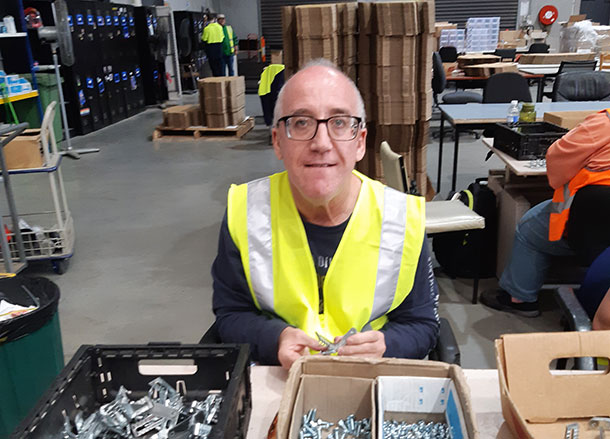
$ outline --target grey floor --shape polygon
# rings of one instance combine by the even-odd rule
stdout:
[[[244,182],[283,169],[268,143],[268,132],[258,117],[259,125],[241,140],[192,140],[151,142],[151,135],[155,126],[161,122],[161,110],[149,109],[141,114],[89,135],[74,139],[74,147],[100,147],[101,153],[85,155],[79,160],[63,159],[62,167],[68,200],[75,222],[76,248],[68,271],[62,275],[54,274],[47,263],[31,264],[25,274],[48,276],[60,286],[62,297],[59,305],[65,356],[67,361],[81,344],[127,344],[165,341],[196,342],[212,322],[210,269],[216,250],[218,229],[226,204],[226,193],[230,184]],[[461,347],[463,366],[469,368],[495,368],[493,340],[504,333],[560,330],[558,312],[549,294],[543,296],[543,315],[532,320],[491,311],[479,304],[470,305],[471,281],[446,277],[439,268],[437,276],[441,292],[441,315],[450,320]],[[458,187],[466,187],[475,177],[486,176],[488,168],[502,168],[497,158],[484,162],[486,151],[481,142],[466,134],[461,142]],[[42,197],[40,188],[46,187],[46,180],[16,176],[12,181],[16,188],[18,208],[27,210]],[[449,188],[452,148],[445,148],[443,178],[444,191]],[[438,143],[428,146],[429,174],[435,182]],[[257,95],[248,95],[246,107],[249,115],[262,115]],[[482,280],[482,288],[496,286],[496,279]]]

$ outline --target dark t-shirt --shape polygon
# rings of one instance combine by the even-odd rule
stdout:
[[[226,343],[250,343],[252,360],[265,364],[279,364],[277,354],[280,333],[289,325],[278,316],[267,312],[262,312],[256,307],[247,283],[240,254],[228,231],[226,212],[220,230],[218,254],[212,267],[213,287],[213,308],[221,340]],[[385,336],[386,350],[383,356],[405,358],[424,358],[435,345],[439,332],[438,304],[438,294],[427,243],[424,238],[412,288],[410,292],[401,304],[387,315],[388,321],[381,330]],[[341,225],[329,228],[310,224],[305,225],[308,240],[319,276],[325,275],[348,222]]]

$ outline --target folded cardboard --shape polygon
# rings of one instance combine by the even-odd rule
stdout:
[[[340,65],[339,67],[355,84],[357,80],[357,65],[355,64],[350,64],[346,65]]]
[[[418,6],[417,2],[379,2],[374,4],[375,14],[374,26],[377,34],[385,36],[414,36],[420,33]]]
[[[358,57],[358,37],[355,35],[341,35],[339,39],[339,53],[338,58],[340,63],[344,65],[356,64]]]
[[[495,55],[475,54],[468,54],[466,55],[462,55],[458,56],[457,60],[459,69],[463,69],[466,66],[473,65],[490,63],[499,62],[501,57]]]
[[[377,412],[376,420],[377,438],[384,438],[384,421],[390,422],[395,421],[399,422],[414,423],[421,421],[428,422],[442,422],[448,425],[453,438],[463,438],[467,437],[466,423],[456,387],[451,378],[404,376],[381,376],[376,379],[376,390]]]
[[[588,116],[592,114],[598,112],[591,110],[586,110],[582,111],[568,111],[546,112],[543,117],[543,121],[555,124],[562,127],[570,130],[574,128],[584,120]]]
[[[43,158],[41,144],[41,135],[39,129],[25,130],[22,134],[16,137],[4,146],[5,163],[8,170],[16,169],[37,168],[43,166]]]
[[[538,333],[502,335],[495,343],[503,417],[516,437],[533,439],[564,437],[566,425],[570,423],[579,423],[581,437],[591,438],[598,437],[599,431],[591,431],[588,427],[588,422],[591,417],[610,417],[610,374],[603,372],[587,374],[580,373],[566,374],[552,373],[549,369],[550,361],[560,358],[589,357],[610,357],[610,331],[592,331],[586,332]]]
[[[282,45],[284,58],[283,61],[287,68],[292,68],[292,67],[296,61],[297,52],[296,31],[295,6],[284,6],[281,8],[282,30]]]
[[[304,5],[296,6],[295,10],[297,30],[297,37],[316,37],[337,36],[337,9],[336,4],[327,4],[325,5]]]
[[[358,33],[358,3],[354,2],[348,3],[337,3],[338,30],[341,35],[353,35]]]
[[[526,46],[525,33],[523,30],[506,30],[504,31],[500,31],[499,34],[498,48],[514,48]]]
[[[358,420],[366,418],[372,418],[373,408],[373,380],[360,378],[317,375],[304,375],[299,383],[291,418],[292,419],[288,436],[291,439],[298,439],[303,416],[312,409],[316,409],[316,418],[335,424],[340,420],[352,415]],[[344,398],[349,394],[349,399]]]
[[[423,34],[418,37],[418,55],[416,65],[418,68],[418,80],[417,87],[421,90],[428,89],[431,85],[433,75],[432,54],[434,50],[435,40],[434,36],[430,34]]]
[[[198,80],[199,93],[203,93],[204,97],[211,97],[224,98],[228,96],[240,95],[245,93],[245,76],[234,76],[230,77],[211,77]]]
[[[595,59],[595,53],[556,53],[552,54],[548,53],[549,54],[523,54],[519,59],[519,64],[559,64],[563,61],[587,61]]]
[[[373,93],[379,96],[388,95],[393,97],[393,99],[406,98],[413,95],[417,89],[416,70],[415,66],[378,66],[372,70],[373,74]]]
[[[204,102],[205,114],[219,114],[227,112],[232,112],[244,107],[245,105],[245,94],[243,93],[238,95],[232,95],[226,96],[222,98],[218,98],[213,96],[204,98]]]
[[[426,91],[418,93],[419,100],[418,101],[418,119],[425,121],[429,121],[432,115],[433,97],[433,90],[431,89],[426,90]]]
[[[372,55],[374,55],[373,61],[378,65],[385,66],[408,66],[416,64],[417,52],[417,37],[413,36],[408,36],[404,37],[400,36],[378,36],[374,38]]]
[[[375,55],[374,51],[375,49],[374,44],[374,40],[373,36],[368,34],[360,33],[358,36],[358,60],[357,60],[359,64],[371,64],[375,62]]]
[[[187,128],[193,126],[202,126],[202,113],[199,105],[185,105],[183,106],[177,106],[171,107],[163,111],[163,126],[179,129]]]
[[[372,3],[366,2],[358,2],[358,26],[360,35],[370,35],[374,33],[375,10]]]
[[[339,57],[339,39],[336,35],[331,37],[313,38],[298,37],[298,65],[302,67],[304,64],[313,59],[324,58],[332,62],[337,62]]]
[[[418,17],[420,25],[420,29],[421,33],[426,34],[435,34],[435,5],[434,0],[424,0],[417,3],[419,16]]]
[[[334,382],[345,384],[344,380],[349,379],[374,380],[380,376],[402,376],[417,377],[450,378],[455,386],[455,403],[460,406],[463,413],[464,424],[466,433],[465,438],[475,439],[479,438],[474,413],[471,406],[470,393],[463,372],[459,366],[430,361],[387,358],[370,359],[360,358],[316,356],[302,357],[294,363],[290,370],[281,400],[276,431],[278,439],[295,439],[290,434],[291,424],[300,422],[301,418],[292,418],[299,415],[299,411],[295,411],[295,406],[301,403],[298,396],[303,380],[308,380],[309,375],[327,377],[329,385],[316,387],[316,391],[325,394],[333,395],[335,389]],[[346,386],[341,393],[339,406],[351,406],[356,401],[362,401],[367,398],[361,388]],[[375,409],[370,414],[374,426],[375,418]],[[367,150],[367,156],[375,155],[374,151]],[[371,408],[376,409],[374,399]],[[374,431],[371,438],[377,438]],[[302,407],[306,410],[313,407]]]
[[[378,124],[383,125],[414,124],[418,119],[418,94],[411,95],[398,98],[389,95],[379,96],[374,96],[373,101],[373,115]]]
[[[509,62],[497,62],[493,63],[489,63],[464,66],[463,69],[466,76],[478,76],[487,77],[497,73],[512,72],[518,72],[518,67],[517,63]]]
[[[415,125],[408,125],[379,125],[376,127],[375,134],[376,137],[374,147],[375,151],[379,153],[381,143],[384,141],[388,142],[392,150],[399,153],[409,153],[414,149],[415,133]],[[406,168],[410,171],[410,166]]]
[[[242,122],[245,118],[245,108],[242,108],[232,112],[226,112],[222,114],[206,114],[205,117],[206,121],[206,125],[210,128],[224,128],[230,126],[235,126]]]

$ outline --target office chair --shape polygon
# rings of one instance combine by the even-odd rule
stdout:
[[[594,59],[589,61],[562,61],[558,71],[558,75],[564,73],[578,71],[593,71],[596,69],[597,63]]]
[[[439,52],[442,62],[456,62],[457,60],[458,55],[456,47],[452,46],[444,46],[439,49]]]
[[[532,102],[529,86],[527,80],[521,74],[513,72],[506,72],[492,75],[488,80],[483,93],[483,103],[509,103],[513,100],[517,100],[523,102]]]
[[[553,85],[553,89],[551,96],[553,102],[574,101],[610,101],[610,72],[596,71],[589,71],[585,72],[575,72],[563,73],[557,76]]]
[[[433,52],[433,71],[432,86],[435,105],[439,104],[438,99],[438,95],[444,91],[447,84],[446,75],[443,66],[440,54],[437,52]],[[461,104],[473,102],[482,102],[482,97],[479,93],[464,91],[457,91],[443,95],[442,100],[443,104]]]
[[[516,49],[496,49],[493,54],[500,57],[502,62],[503,61],[508,60],[508,61],[513,62],[515,59],[516,53]]]
[[[534,43],[532,44],[531,44],[528,50],[528,53],[549,53],[549,45],[544,43]]]

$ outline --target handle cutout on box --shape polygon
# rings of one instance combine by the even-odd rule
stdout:
[[[138,370],[141,375],[148,376],[165,376],[188,375],[193,375],[197,373],[198,368],[193,359],[143,359],[138,362]]]
[[[548,365],[550,374],[554,376],[558,376],[562,375],[562,371],[581,370],[590,372],[594,372],[600,375],[607,375],[610,370],[608,366],[610,360],[606,357],[596,357],[584,356],[576,357],[570,356],[568,357],[559,357],[551,360]]]

